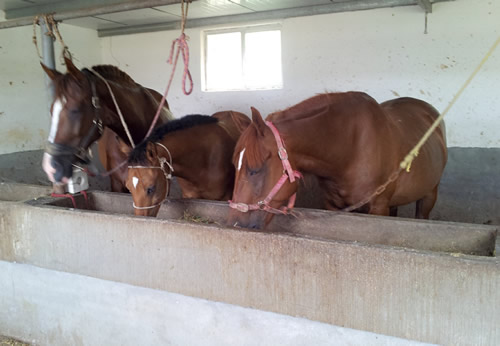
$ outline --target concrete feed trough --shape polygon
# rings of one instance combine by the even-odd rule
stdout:
[[[38,197],[50,195],[52,188],[48,186],[25,184],[0,182],[0,201],[9,201],[16,202],[30,200]]]
[[[94,192],[89,195],[88,211],[82,197],[77,197],[78,210],[73,209],[70,199],[43,198],[24,204],[3,204],[4,211],[0,225],[0,260],[28,264],[48,269],[87,276],[274,312],[356,329],[415,340],[444,344],[464,345],[471,344],[492,345],[500,343],[500,330],[496,327],[500,317],[500,261],[494,254],[498,250],[497,227],[489,226],[397,219],[300,209],[300,218],[276,217],[271,226],[271,233],[230,228],[222,226],[228,209],[226,203],[202,201],[167,200],[160,210],[159,218],[134,217],[130,195]]]

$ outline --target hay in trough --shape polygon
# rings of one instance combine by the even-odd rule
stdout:
[[[0,346],[30,346],[30,344],[25,342],[8,337],[2,336],[0,334]]]
[[[217,222],[207,218],[199,216],[194,215],[185,210],[181,219],[182,220],[190,222],[208,224],[216,224],[220,226],[221,225]]]

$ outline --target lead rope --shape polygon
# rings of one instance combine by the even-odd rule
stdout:
[[[145,137],[146,138],[150,135],[158,119],[164,104],[174,77],[177,63],[180,52],[182,52],[184,66],[182,83],[183,93],[186,95],[190,95],[193,89],[193,83],[189,68],[189,48],[187,41],[189,38],[184,32],[187,19],[189,4],[192,0],[186,0],[186,5],[184,8],[184,0],[181,1],[181,33],[179,37],[172,42],[169,58],[166,63],[171,64],[176,44],[178,48],[177,49],[171,72],[170,78],[154,118],[148,131]],[[189,77],[190,89],[186,91],[186,77]]]
[[[409,172],[413,161],[418,155],[420,150],[432,133],[434,131],[451,108],[456,102],[463,92],[480,70],[500,43],[500,36],[492,46],[476,68],[462,86],[452,99],[448,105],[438,118],[434,122],[421,139],[399,164],[399,168],[392,173],[387,181],[376,189],[371,195],[351,206],[341,209],[341,211],[349,212],[357,209],[366,204],[376,196],[384,192],[388,185],[397,180],[402,171],[405,170]]]
[[[135,144],[129,130],[122,113],[110,86],[107,80],[103,77],[96,71],[94,69],[90,69],[90,71],[98,77],[104,82],[107,87],[117,111],[121,122],[124,129],[132,147],[133,148],[135,148]]]

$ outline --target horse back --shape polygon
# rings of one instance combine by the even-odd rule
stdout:
[[[417,144],[420,139],[427,131],[439,116],[439,112],[431,105],[424,101],[418,99],[406,97],[389,100],[380,104],[392,124],[394,130],[397,134],[404,150],[409,151]],[[429,139],[439,140],[441,149],[446,149],[446,137],[444,120],[439,125]]]

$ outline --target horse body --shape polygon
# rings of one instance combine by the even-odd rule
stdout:
[[[53,80],[55,88],[55,99],[51,108],[52,118],[48,147],[52,149],[44,154],[43,167],[49,179],[55,183],[64,183],[72,176],[72,164],[82,158],[78,157],[77,153],[85,152],[92,143],[100,139],[102,134],[102,127],[109,128],[118,135],[123,142],[130,144],[128,137],[109,91],[104,81],[89,70],[85,69],[80,71],[70,60],[65,59],[67,70],[66,75],[42,65],[47,75]],[[141,86],[134,81],[128,75],[111,65],[99,65],[92,68],[107,81],[122,112],[123,117],[132,138],[136,144],[144,138],[151,124],[162,96],[155,91]],[[114,140],[114,135],[110,134],[99,144],[101,153],[105,152],[113,158],[124,157],[118,141]],[[125,181],[117,181],[126,175],[126,165],[121,170],[112,176],[113,191],[120,191]],[[172,118],[167,103],[157,123],[159,126]],[[104,169],[109,170],[116,167],[116,160],[111,159],[104,162]]]
[[[169,173],[176,176],[182,191],[183,198],[195,198],[217,200],[226,200],[231,197],[234,179],[234,168],[231,161],[234,147],[241,131],[237,123],[247,126],[251,122],[244,114],[236,112],[219,112],[210,117],[197,115],[187,116],[168,123],[164,126],[159,128],[144,142],[130,153],[127,186],[133,197],[136,215],[145,215],[156,216],[161,203],[168,195],[169,183],[166,178]],[[162,158],[172,165],[172,170],[165,164],[161,163]]]
[[[127,154],[131,147],[125,143],[116,133],[109,128],[104,128],[101,138],[97,141],[98,145],[99,158],[105,171],[110,171],[121,164],[128,159]],[[124,166],[110,173],[111,191],[118,192],[129,192],[125,185],[127,176],[128,167]]]
[[[399,163],[418,141],[438,115],[437,111],[425,102],[410,98],[402,98],[379,104],[366,94],[357,92],[318,95],[283,111],[270,114],[266,120],[271,121],[279,131],[288,152],[288,157],[293,169],[317,176],[325,196],[325,208],[333,210],[339,210],[363,200],[384,183],[398,167]],[[389,215],[390,208],[420,200],[416,217],[427,217],[434,204],[437,194],[437,187],[446,162],[446,145],[443,126],[436,130],[414,161],[409,173],[402,173],[400,177],[358,211],[381,215]],[[235,202],[250,204],[262,201],[282,174],[283,169],[277,154],[276,140],[258,112],[253,109],[252,124],[242,136],[236,147],[233,162],[238,168],[233,196]],[[263,228],[273,216],[257,210],[245,214],[237,210],[231,210],[229,221],[231,225],[237,223],[245,227]],[[296,190],[298,184],[287,182],[269,205],[278,209]]]

